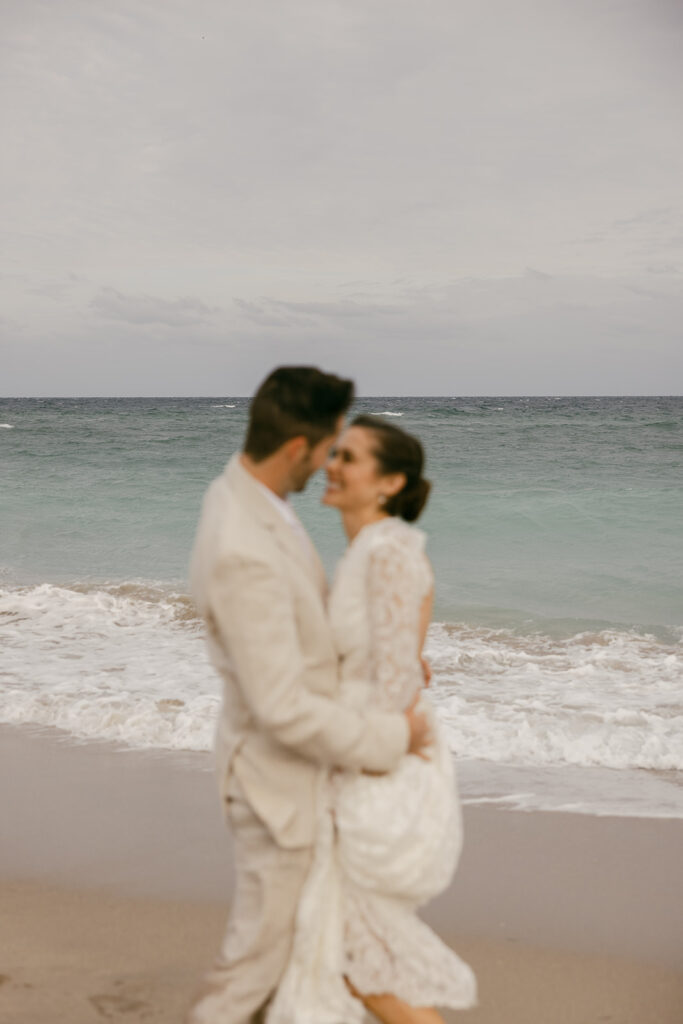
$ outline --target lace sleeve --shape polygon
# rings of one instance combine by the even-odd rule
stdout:
[[[418,646],[418,632],[421,603],[424,596],[424,577],[423,566],[415,566],[415,553],[395,543],[384,542],[374,547],[369,554],[367,568],[367,588],[370,648],[369,659],[371,679],[375,684],[374,698],[377,705],[385,710],[405,710],[423,682]]]

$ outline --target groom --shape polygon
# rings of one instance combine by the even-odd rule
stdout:
[[[220,790],[234,842],[236,879],[234,898],[220,955],[189,1018],[190,1024],[250,1024],[276,988],[290,954],[299,895],[311,861],[316,823],[316,797],[326,766],[383,773],[392,769],[407,751],[419,752],[428,741],[426,720],[419,713],[354,712],[337,701],[337,656],[325,609],[325,579],[320,559],[286,496],[304,489],[308,479],[325,463],[353,397],[353,383],[311,367],[279,367],[266,378],[252,400],[244,450],[211,485],[205,498],[192,557],[191,583],[198,608],[206,623],[210,656],[224,683],[223,707],[217,730],[217,762]]]

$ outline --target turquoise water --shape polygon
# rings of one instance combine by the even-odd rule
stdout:
[[[423,520],[437,576],[437,619],[528,630],[542,628],[554,635],[570,635],[579,629],[611,625],[652,630],[669,640],[683,622],[683,398],[395,398],[383,397],[358,401],[357,410],[400,414],[393,421],[422,437],[435,490]],[[243,398],[212,399],[0,400],[0,470],[2,474],[0,556],[0,583],[17,583],[149,580],[182,586],[202,492],[242,441],[248,402]],[[331,569],[344,541],[334,513],[318,505],[323,481],[316,479],[295,504]]]
[[[538,399],[381,397],[358,402],[358,411],[379,413],[421,436],[434,492],[423,520],[437,581],[435,619],[425,648],[433,669],[432,698],[449,734],[465,802],[499,802],[512,807],[683,817],[683,398]],[[186,568],[202,494],[242,441],[249,403],[244,398],[223,399],[9,400],[0,401],[0,722],[49,726],[86,739],[165,749],[210,749],[220,699],[218,680],[207,660],[202,629],[187,594]],[[319,504],[324,481],[317,477],[295,502],[331,573],[345,542],[336,513]]]

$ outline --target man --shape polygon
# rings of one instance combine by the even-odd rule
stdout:
[[[191,564],[192,589],[200,612],[206,621],[210,656],[224,682],[224,701],[217,734],[217,763],[220,789],[235,844],[236,891],[219,959],[207,979],[206,990],[190,1013],[190,1024],[247,1024],[254,1020],[277,986],[290,954],[298,897],[310,865],[316,825],[316,796],[327,766],[376,772],[390,771],[407,751],[419,752],[428,741],[427,723],[422,715],[351,711],[337,701],[337,657],[325,609],[325,578],[319,558],[286,497],[289,492],[303,490],[309,477],[325,463],[353,396],[353,383],[308,367],[280,367],[263,382],[252,401],[244,452],[234,457],[206,493]]]

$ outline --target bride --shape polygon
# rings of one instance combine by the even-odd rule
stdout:
[[[341,700],[352,706],[401,710],[418,701],[428,707],[432,729],[432,746],[424,758],[407,754],[393,773],[375,776],[337,771],[322,778],[315,856],[299,905],[291,958],[266,1016],[267,1024],[361,1024],[367,1009],[386,1024],[437,1024],[444,1020],[434,1007],[468,1008],[476,1002],[476,984],[472,971],[417,917],[416,908],[448,887],[457,863],[462,841],[461,819],[451,758],[443,731],[421,691],[423,679],[420,656],[431,612],[433,585],[432,570],[424,552],[424,534],[410,524],[419,517],[431,487],[422,476],[423,456],[421,444],[409,434],[378,418],[360,415],[345,432],[329,462],[324,503],[340,511],[349,546],[338,567],[329,602],[329,612],[340,660]]]

